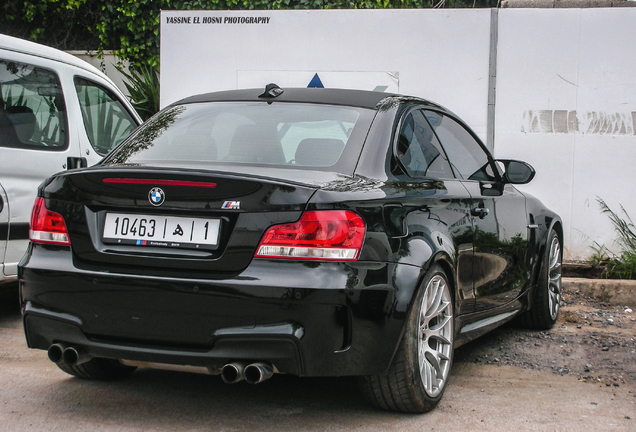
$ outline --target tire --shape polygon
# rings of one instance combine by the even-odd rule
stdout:
[[[541,330],[546,330],[552,328],[556,322],[560,308],[560,303],[562,295],[562,249],[560,239],[555,231],[551,230],[548,238],[539,276],[539,280],[536,288],[532,294],[533,296],[530,309],[522,314],[519,319],[519,323],[526,328]]]
[[[94,358],[86,362],[75,366],[67,365],[61,362],[55,364],[64,372],[82,379],[93,380],[115,380],[127,377],[138,368],[130,366],[126,366],[115,360],[103,358]]]
[[[408,317],[405,332],[389,370],[386,375],[360,377],[361,389],[366,398],[375,406],[385,410],[418,413],[428,412],[436,406],[442,397],[447,385],[453,358],[454,329],[452,296],[446,275],[438,265],[433,265],[421,284]]]

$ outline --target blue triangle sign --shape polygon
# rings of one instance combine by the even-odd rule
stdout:
[[[316,73],[308,85],[307,88],[324,88],[324,86],[317,73]]]

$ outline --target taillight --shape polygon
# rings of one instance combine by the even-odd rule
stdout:
[[[64,220],[60,214],[50,211],[46,208],[45,201],[42,197],[37,197],[34,204],[30,224],[29,237],[32,242],[65,245],[70,245],[70,241]]]
[[[266,232],[256,252],[256,257],[295,259],[353,261],[358,258],[364,239],[366,228],[364,221],[359,215],[351,211],[314,211],[304,212],[301,218],[298,222],[270,227]]]

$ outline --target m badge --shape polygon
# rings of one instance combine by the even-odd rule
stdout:
[[[240,209],[240,201],[225,201],[222,206],[221,208],[223,209],[238,210]]]

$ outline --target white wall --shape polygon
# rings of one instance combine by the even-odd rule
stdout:
[[[636,8],[607,9],[502,9],[498,10],[494,153],[498,157],[518,158],[530,162],[539,172],[531,184],[524,187],[561,215],[566,225],[566,258],[586,258],[595,242],[612,247],[615,235],[607,216],[601,213],[595,197],[601,197],[615,210],[621,204],[636,218],[635,182],[636,140]],[[161,22],[161,107],[189,95],[226,89],[260,87],[270,82],[285,86],[306,86],[317,72],[326,87],[377,88],[428,98],[456,112],[486,141],[488,121],[491,10],[485,9],[443,10],[387,10],[162,12]],[[245,23],[259,17],[260,23]]]
[[[596,197],[602,198],[617,212],[622,204],[629,214],[636,217],[636,138],[634,124],[636,116],[636,44],[629,42],[636,40],[636,9],[626,8],[606,9],[503,9],[499,11],[499,39],[497,57],[495,153],[498,157],[514,157],[528,161],[537,169],[537,178],[523,189],[541,197],[544,203],[561,215],[566,225],[566,251],[571,258],[588,257],[594,242],[619,250],[614,243],[615,234],[607,216],[601,213]]]
[[[161,107],[190,95],[205,92],[250,87],[262,87],[272,81],[283,87],[296,86],[306,87],[315,73],[325,77],[325,86],[373,90],[378,86],[391,86],[388,90],[424,97],[446,106],[470,123],[478,134],[485,138],[487,117],[488,74],[489,69],[490,10],[363,10],[191,12],[161,12]],[[255,24],[224,22],[249,17],[268,18],[267,23]],[[202,23],[220,17],[221,23]],[[188,18],[191,23],[174,23]]]
[[[120,59],[109,51],[104,51],[102,59],[98,58],[97,52],[84,51],[80,50],[73,51],[65,51],[89,63],[104,72],[126,96],[130,96],[124,83],[124,76],[117,70],[117,65],[120,64],[124,67],[124,70],[128,71],[128,62]]]

